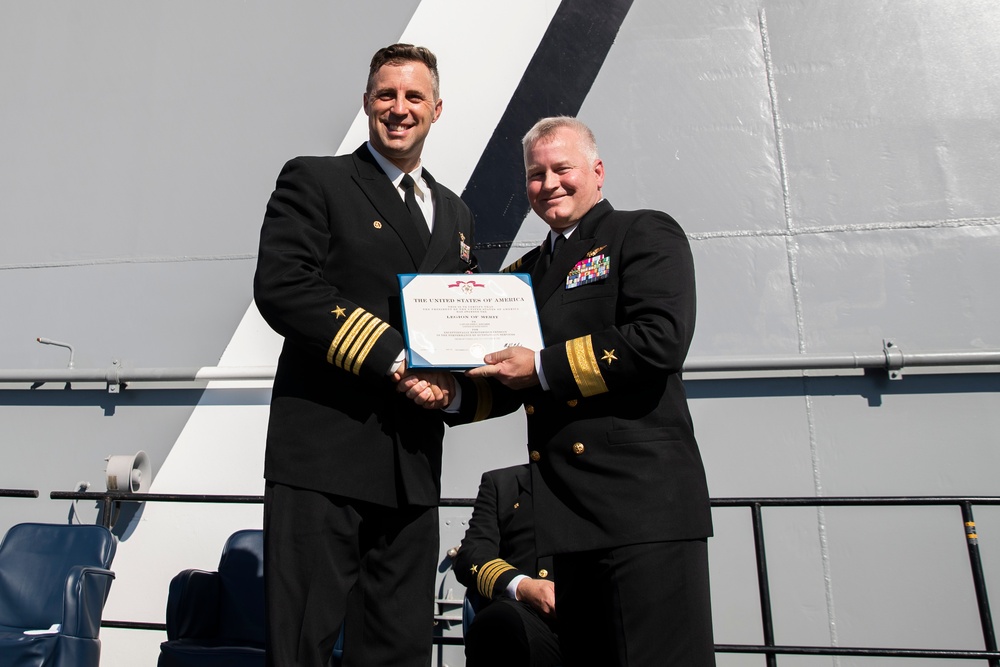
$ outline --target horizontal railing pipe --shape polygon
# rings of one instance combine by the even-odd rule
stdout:
[[[255,367],[186,367],[164,368],[137,368],[133,369],[113,367],[106,369],[26,369],[0,370],[0,383],[71,382],[106,382],[112,384],[135,382],[195,382],[219,380],[245,381],[250,380],[273,380],[275,373],[275,366],[257,366]]]
[[[76,491],[72,492],[58,491],[51,491],[50,498],[54,500],[109,500],[113,502],[171,502],[204,503],[243,503],[248,504],[263,503],[263,495],[190,494],[154,493],[133,493],[117,491],[96,492],[92,491]]]
[[[711,507],[752,507],[756,505],[763,507],[840,506],[897,506],[901,505],[922,506],[951,505],[959,506],[964,503],[975,505],[1000,505],[1000,496],[806,496],[802,497],[720,497],[710,499]],[[246,494],[242,495],[174,493],[134,493],[119,491],[51,491],[50,498],[54,500],[99,500],[108,499],[114,502],[178,502],[201,503],[263,503],[263,495]],[[473,507],[475,498],[442,498],[439,505],[443,507]]]
[[[716,653],[778,654],[793,655],[844,656],[920,658],[994,660],[1000,658],[1000,652],[993,651],[937,649],[883,648],[824,646],[768,646],[733,644],[715,644]]]
[[[39,495],[39,490],[17,489],[0,489],[0,497],[19,498],[37,498]]]
[[[684,372],[767,371],[784,371],[883,369],[895,368],[960,367],[987,365],[1000,365],[1000,351],[977,351],[973,352],[902,353],[891,358],[884,353],[863,355],[853,354],[828,355],[822,354],[804,354],[758,357],[706,357],[689,359],[683,366]]]
[[[690,373],[880,369],[895,370],[906,368],[1000,366],[1000,351],[905,353],[896,348],[875,354],[801,354],[770,356],[736,356],[691,358],[683,365],[683,371]],[[0,384],[98,382],[114,385],[143,382],[265,381],[274,380],[275,366],[143,368],[124,368],[117,364],[105,369],[0,369]]]

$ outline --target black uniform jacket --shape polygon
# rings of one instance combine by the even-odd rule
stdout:
[[[658,211],[615,211],[605,199],[588,212],[547,268],[548,241],[505,270],[531,275],[545,346],[541,353],[541,364],[550,392],[537,387],[514,392],[494,382],[475,381],[469,400],[464,395],[470,383],[463,382],[462,414],[472,421],[509,412],[521,404],[525,406],[539,554],[552,554],[651,542],[708,537],[712,530],[707,485],[680,374],[693,335],[696,305],[693,260],[685,233],[671,217]]]
[[[397,273],[459,273],[473,270],[473,215],[459,197],[424,173],[434,191],[435,221],[429,246],[424,246],[402,200],[364,144],[351,155],[333,157],[301,157],[290,160],[279,175],[263,221],[254,290],[257,307],[270,326],[285,338],[273,386],[264,473],[267,480],[394,507],[406,504],[436,505],[440,497],[442,415],[415,406],[397,391],[386,374],[403,346]]]
[[[487,472],[483,474],[469,526],[453,564],[455,575],[459,582],[486,600],[501,597],[514,576],[525,575],[532,578],[550,578],[552,574],[551,557],[539,558],[536,554],[530,473],[527,464]]]

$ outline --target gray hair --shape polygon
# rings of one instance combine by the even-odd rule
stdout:
[[[533,126],[524,136],[522,140],[522,144],[525,160],[529,150],[538,142],[552,135],[561,128],[566,128],[575,131],[580,140],[580,147],[584,154],[592,164],[600,159],[595,138],[589,127],[577,118],[569,116],[555,116],[544,118],[536,122]]]

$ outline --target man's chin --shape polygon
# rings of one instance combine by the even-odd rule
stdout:
[[[409,143],[401,141],[385,141],[383,140],[373,144],[376,148],[384,157],[392,159],[402,159],[407,157],[412,151],[412,147]]]
[[[554,212],[550,211],[539,215],[542,219],[545,222],[554,229],[559,230],[568,226],[569,222],[563,217]]]
[[[410,149],[409,144],[404,140],[387,140],[383,139],[380,143],[380,147],[388,154],[392,154],[394,155],[404,153]]]

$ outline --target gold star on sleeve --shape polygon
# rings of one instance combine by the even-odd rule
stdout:
[[[609,351],[604,349],[604,354],[602,357],[602,361],[604,361],[610,366],[613,360],[617,360],[614,349]]]
[[[475,564],[473,564],[470,569],[471,573],[476,574],[478,571],[478,566]]]
[[[344,308],[338,305],[331,313],[335,315],[337,319],[339,319],[346,316],[346,312]]]

